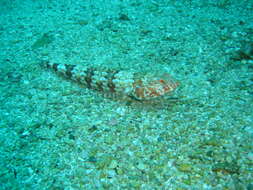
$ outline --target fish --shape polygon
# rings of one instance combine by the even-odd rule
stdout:
[[[172,78],[169,74],[165,72],[153,73],[144,73],[138,72],[131,70],[116,70],[83,66],[81,65],[63,64],[55,63],[48,61],[44,62],[45,67],[55,71],[55,72],[88,88],[102,92],[106,94],[112,94],[119,97],[128,98],[139,101],[149,100],[164,96],[172,92],[179,86],[179,82]]]

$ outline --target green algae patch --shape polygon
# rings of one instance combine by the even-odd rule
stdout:
[[[53,42],[54,38],[53,40],[53,35],[46,33],[44,33],[41,37],[36,40],[32,46],[31,46],[33,50],[36,49],[47,46],[48,45]]]
[[[218,163],[213,166],[212,169],[213,172],[221,172],[225,174],[239,174],[239,166],[235,163],[231,163],[225,162],[223,163]]]
[[[212,146],[213,147],[218,147],[222,146],[222,144],[221,140],[215,137],[216,138],[205,139],[202,141],[200,147]]]
[[[184,172],[191,172],[192,170],[192,165],[187,163],[180,163],[176,165],[178,166],[177,167],[179,171]]]

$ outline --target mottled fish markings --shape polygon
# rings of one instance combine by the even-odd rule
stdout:
[[[61,74],[65,77],[77,82],[91,89],[97,90],[106,93],[114,94],[121,97],[129,97],[136,100],[148,100],[165,95],[173,91],[177,88],[178,84],[169,74],[165,73],[160,74],[156,75],[146,74],[142,74],[131,71],[121,70],[101,70],[94,68],[77,65],[61,64],[46,62],[46,67],[53,69],[57,73]]]

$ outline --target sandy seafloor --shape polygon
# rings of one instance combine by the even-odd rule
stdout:
[[[223,0],[212,1],[190,0],[153,1],[137,0],[55,1],[51,0],[0,0],[0,189],[6,190],[96,190],[133,190],[253,190],[253,62],[252,58],[253,26],[253,0]],[[40,66],[40,62],[45,59],[53,62],[97,66],[121,69],[133,69],[137,72],[142,72],[144,68],[169,72],[181,84],[174,93],[153,102],[124,101],[83,87]]]

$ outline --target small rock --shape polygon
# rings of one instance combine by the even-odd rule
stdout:
[[[141,170],[145,170],[146,169],[146,165],[143,163],[139,163],[137,166],[137,168]]]
[[[118,165],[117,161],[116,160],[112,160],[109,166],[109,168],[113,169],[117,167]]]
[[[93,132],[97,130],[98,129],[96,125],[94,125],[88,129],[89,132]]]
[[[249,152],[247,155],[247,158],[252,161],[253,161],[253,152]]]
[[[129,17],[125,14],[120,14],[119,19],[119,20],[126,21],[130,21]]]
[[[97,162],[97,158],[95,156],[91,156],[88,158],[88,162],[93,162],[93,163]]]

